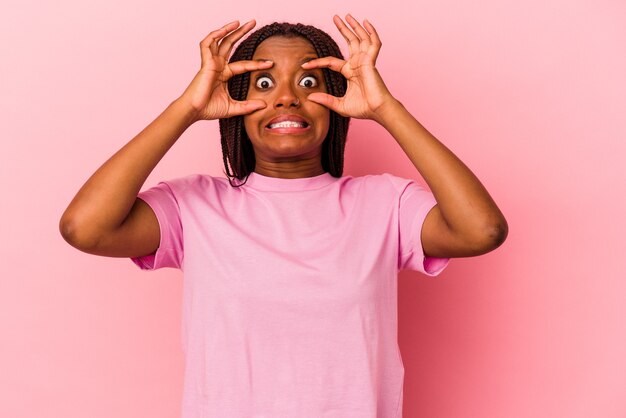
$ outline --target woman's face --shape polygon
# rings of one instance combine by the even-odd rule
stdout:
[[[261,99],[268,105],[264,108],[244,116],[244,126],[254,148],[257,162],[261,159],[268,162],[295,161],[321,156],[321,147],[329,129],[330,117],[329,109],[319,104],[307,100],[308,94],[315,92],[327,92],[325,83],[321,69],[303,70],[300,64],[318,57],[313,47],[306,39],[298,37],[288,38],[281,36],[272,36],[259,44],[253,56],[253,60],[271,60],[274,64],[270,69],[251,72],[247,99]]]

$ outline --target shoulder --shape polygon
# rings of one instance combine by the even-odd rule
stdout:
[[[413,180],[404,178],[388,173],[383,173],[379,174],[369,174],[357,177],[347,176],[341,177],[344,179],[345,185],[362,187],[369,191],[378,192],[388,191],[393,193],[400,194],[411,184],[416,182]]]
[[[191,174],[186,176],[160,181],[157,186],[167,186],[173,193],[182,195],[184,194],[205,193],[212,190],[220,192],[232,188],[227,179],[222,177],[207,175],[209,174]]]

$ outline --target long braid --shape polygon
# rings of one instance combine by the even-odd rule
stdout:
[[[251,60],[258,45],[266,39],[272,36],[299,37],[303,38],[312,44],[318,57],[332,56],[343,59],[340,49],[334,40],[325,32],[310,25],[283,23],[274,22],[259,29],[251,34],[237,46],[229,61]],[[247,180],[248,175],[254,170],[256,161],[252,144],[244,128],[243,116],[236,116],[228,118],[220,119],[219,122],[225,173],[232,187],[242,186]],[[336,178],[343,174],[344,152],[350,118],[344,117],[331,110],[329,130],[322,146],[322,168]],[[233,77],[228,81],[228,92],[234,100],[246,100],[251,73],[247,72]],[[339,97],[345,94],[347,83],[343,75],[323,67],[322,71],[329,94]],[[233,178],[244,181],[238,184],[233,184]]]

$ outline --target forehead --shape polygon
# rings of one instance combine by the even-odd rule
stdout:
[[[308,57],[317,57],[317,54],[312,44],[307,40],[301,37],[272,36],[261,42],[257,47],[253,56],[253,60],[262,59],[268,59],[273,61],[294,59],[299,61],[303,58]]]

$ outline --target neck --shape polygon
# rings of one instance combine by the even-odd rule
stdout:
[[[265,161],[261,159],[257,159],[256,162],[254,172],[264,176],[290,179],[297,178],[301,178],[317,176],[322,174],[326,171],[322,167],[321,162],[319,158],[310,159],[295,161],[287,161],[279,162]]]

